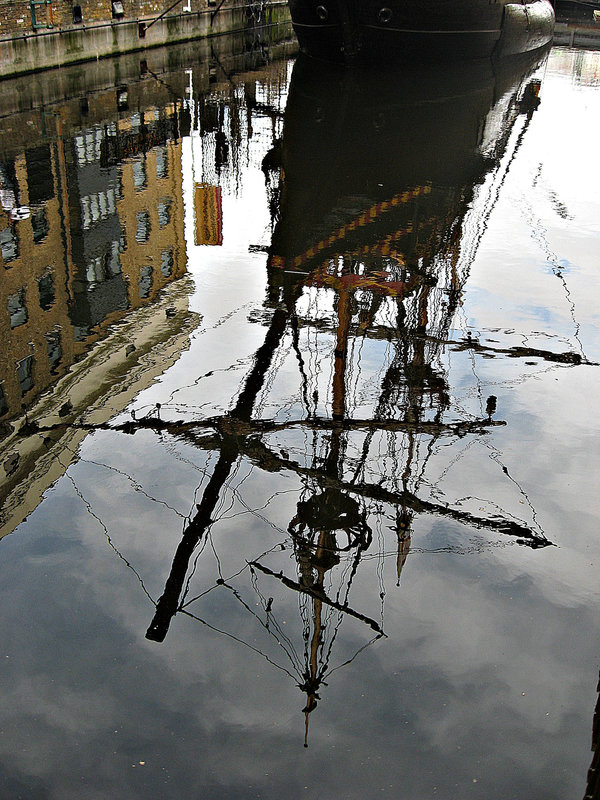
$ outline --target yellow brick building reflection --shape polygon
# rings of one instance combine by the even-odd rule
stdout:
[[[35,145],[20,152],[0,152],[0,268],[3,274],[0,286],[0,333],[3,343],[0,359],[0,419],[12,418],[70,367],[106,329],[130,310],[153,302],[162,288],[186,273],[181,160],[181,108],[172,104],[164,108],[151,107],[131,113],[114,114],[116,119],[99,121],[84,128],[71,127],[67,113],[40,120],[42,146]]]

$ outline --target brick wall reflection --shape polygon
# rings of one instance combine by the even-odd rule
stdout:
[[[186,117],[179,104],[155,105],[129,112],[126,98],[112,92],[104,103],[96,102],[100,111],[111,101],[117,105],[113,117],[87,118],[87,125],[77,125],[71,106],[51,115],[32,115],[21,150],[6,148],[0,152],[0,268],[4,276],[0,284],[0,335],[4,344],[0,357],[0,419],[7,419],[18,413],[71,366],[107,328],[130,310],[152,302],[164,286],[186,273],[182,188],[181,151],[182,120]]]

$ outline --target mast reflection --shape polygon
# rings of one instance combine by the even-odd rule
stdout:
[[[538,103],[539,81],[529,79],[539,61],[471,65],[441,74],[426,70],[398,75],[345,71],[299,59],[295,64],[281,139],[262,162],[273,220],[265,307],[271,315],[265,335],[230,413],[199,424],[146,422],[219,454],[174,556],[169,575],[145,636],[163,642],[174,616],[181,611],[214,629],[211,621],[192,612],[194,602],[217,587],[230,592],[280,646],[291,666],[283,668],[305,695],[306,726],[332,667],[332,655],[342,621],[354,619],[372,636],[346,663],[383,635],[384,586],[380,584],[381,619],[349,601],[359,568],[373,549],[374,530],[390,529],[394,532],[397,582],[406,563],[415,517],[427,513],[516,539],[532,548],[549,544],[543,533],[502,512],[479,516],[452,504],[421,497],[419,489],[436,440],[478,435],[504,422],[495,419],[496,397],[488,397],[485,416],[466,418],[452,408],[450,384],[440,359],[480,239],[501,184]],[[256,599],[245,599],[235,580],[222,578],[195,597],[190,597],[190,583],[234,468],[245,458],[267,472],[290,472],[303,485],[283,544],[245,562]],[[257,406],[277,372],[276,357],[286,341],[296,355],[302,409],[267,419]],[[291,626],[282,629],[268,586],[298,594],[301,648],[295,648]],[[276,436],[302,431],[306,445],[291,451]],[[385,362],[363,368],[380,342],[385,342]],[[217,436],[198,437],[198,428],[212,428]],[[275,554],[289,550],[293,565]],[[265,618],[252,609],[258,604]]]

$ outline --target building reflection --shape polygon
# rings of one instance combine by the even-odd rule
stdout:
[[[458,504],[422,497],[422,478],[437,441],[479,434],[495,424],[496,400],[490,395],[481,418],[465,418],[451,404],[450,380],[441,358],[480,237],[504,177],[539,102],[539,81],[531,77],[538,61],[517,60],[510,64],[465,66],[443,76],[427,69],[393,76],[333,69],[299,58],[294,68],[281,138],[262,162],[273,216],[265,306],[269,319],[264,339],[229,413],[209,424],[217,436],[198,437],[198,424],[173,426],[148,419],[144,426],[169,431],[215,453],[215,463],[184,529],[146,637],[163,642],[175,615],[181,612],[213,628],[200,599],[215,589],[232,593],[265,634],[275,640],[284,654],[285,669],[305,695],[306,728],[329,673],[341,624],[352,618],[369,636],[357,652],[384,635],[383,612],[353,605],[352,588],[372,547],[375,530],[391,529],[395,537],[396,581],[406,563],[415,517],[428,513],[536,547],[549,544],[542,531],[503,513],[473,514]],[[294,517],[288,523],[286,543],[262,556],[249,558],[233,580],[222,577],[195,595],[191,585],[233,471],[244,459],[271,473],[292,473],[302,483]],[[287,421],[284,415],[268,418],[256,408],[273,383],[278,354],[287,346],[295,353],[301,400]],[[279,619],[272,598],[282,588],[298,596],[299,634]],[[302,432],[304,447],[290,444],[294,432]],[[373,366],[362,351],[372,360],[385,351],[383,361]]]
[[[205,203],[196,203],[197,244],[219,244],[222,235],[221,186],[240,187],[243,169],[242,144],[251,138],[254,116],[279,113],[261,98],[280,97],[286,86],[287,60],[270,63],[270,47],[286,55],[289,43],[277,44],[281,33],[274,32],[274,44],[231,37],[203,53],[182,46],[161,54],[169,63],[160,76],[134,56],[113,63],[101,62],[89,80],[77,71],[65,77],[74,81],[67,101],[51,80],[44,87],[39,112],[27,108],[40,100],[32,95],[21,110],[21,96],[6,94],[6,104],[23,134],[17,141],[10,125],[0,126],[0,243],[4,276],[1,323],[5,344],[0,361],[0,461],[4,473],[0,482],[0,538],[10,532],[39,502],[45,490],[63,473],[85,435],[85,418],[101,425],[121,410],[189,345],[189,335],[200,319],[188,309],[187,253],[184,226],[182,147],[193,131],[211,155],[211,165],[203,172]],[[58,432],[49,436],[35,434],[44,428]]]
[[[289,31],[267,27],[218,40],[153,52],[152,58],[140,60],[137,55],[99,62],[85,71],[69,69],[10,86],[3,97],[0,136],[0,268],[3,274],[0,302],[0,331],[4,344],[0,362],[0,422],[12,419],[60,377],[125,313],[153,303],[163,288],[185,275],[187,259],[183,225],[182,139],[191,133],[190,100],[199,113],[193,123],[205,141],[214,140],[213,175],[207,176],[211,185],[240,180],[242,114],[246,114],[250,132],[252,115],[260,112],[260,102],[255,108],[256,80],[243,83],[239,92],[233,91],[233,74],[261,68],[265,84],[280,92],[285,82],[285,60],[271,64],[272,52],[284,55],[290,50]],[[149,61],[162,73],[158,75],[148,67]],[[188,95],[192,84],[197,96]]]
[[[0,411],[5,419],[14,416],[60,376],[124,313],[153,302],[160,290],[186,273],[186,252],[183,226],[181,144],[186,131],[186,114],[181,102],[165,107],[154,107],[150,95],[145,106],[131,113],[114,111],[113,118],[87,119],[87,126],[73,128],[60,112],[38,115],[39,137],[48,143],[22,150],[5,149],[1,156],[2,208],[0,215],[3,280],[0,301],[0,324],[4,343],[0,380]]]
[[[100,331],[121,312],[152,301],[166,284],[182,276],[187,268],[183,223],[181,151],[182,136],[188,132],[184,110],[173,105],[165,109],[152,108],[129,115],[101,129],[85,130],[75,138],[67,167],[68,185],[73,188],[69,196],[69,216],[71,229],[82,232],[72,240],[73,271],[70,282],[73,300],[69,315],[78,341],[85,341],[93,331]]]
[[[0,358],[0,507],[0,537],[12,531],[39,503],[46,489],[63,473],[74,458],[86,433],[70,423],[92,415],[100,424],[121,410],[189,345],[189,334],[199,320],[188,309],[187,259],[182,196],[182,139],[189,134],[189,113],[184,100],[165,100],[163,87],[153,81],[128,98],[123,89],[90,89],[90,101],[76,97],[40,111],[14,115],[24,128],[21,140],[5,125],[0,132],[0,234],[2,282],[0,293],[0,331],[4,344]],[[55,427],[49,436],[35,436],[38,426]]]

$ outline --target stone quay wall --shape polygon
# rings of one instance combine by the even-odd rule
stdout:
[[[25,0],[0,0],[0,78],[51,68],[194,39],[221,35],[259,26],[277,25],[290,20],[286,0],[224,0],[221,6],[220,0],[181,0],[169,11],[173,0]],[[144,35],[140,36],[140,23],[146,23]],[[167,12],[162,18],[154,22],[163,12]]]

